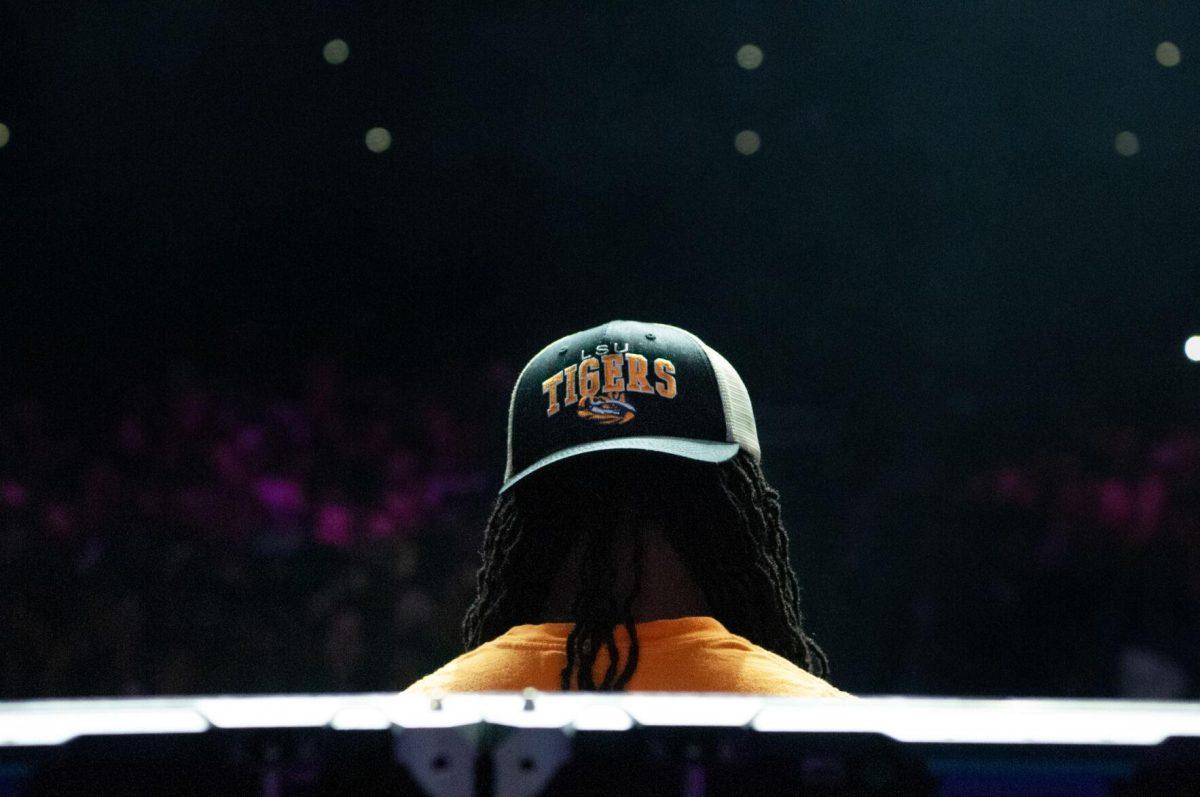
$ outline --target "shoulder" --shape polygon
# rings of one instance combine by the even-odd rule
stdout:
[[[514,644],[502,637],[490,641],[453,659],[435,671],[417,681],[403,691],[407,693],[494,691],[518,690],[527,686],[534,686],[544,689],[542,673],[546,651]]]
[[[800,697],[851,697],[844,692],[785,658],[776,654],[738,634],[731,632],[715,619],[693,617],[687,632],[661,636],[646,650],[631,685],[649,691],[689,691],[722,692]]]
[[[464,683],[473,680],[473,676],[482,668],[486,668],[489,660],[489,645],[484,645],[459,655],[436,670],[424,676],[405,689],[404,693],[424,693],[464,691]]]
[[[822,678],[807,671],[789,660],[753,644],[749,658],[753,665],[746,668],[739,674],[746,691],[797,697],[820,697],[853,698],[850,694],[837,688]]]
[[[735,634],[725,633],[708,640],[706,647],[715,653],[714,667],[725,671],[721,680],[730,680],[729,691],[799,697],[853,697],[787,659]]]

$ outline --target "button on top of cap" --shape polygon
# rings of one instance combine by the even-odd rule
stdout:
[[[650,332],[645,334],[646,339],[650,340],[654,340],[656,339],[656,335],[654,333]]]

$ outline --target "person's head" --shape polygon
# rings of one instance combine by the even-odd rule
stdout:
[[[476,596],[463,621],[464,642],[469,650],[519,624],[563,620],[573,623],[562,680],[563,689],[622,689],[636,671],[638,652],[635,621],[671,617],[673,607],[692,607],[716,618],[727,628],[819,675],[826,669],[825,656],[803,630],[796,579],[789,559],[787,534],[781,523],[778,494],[763,477],[752,411],[744,385],[727,361],[688,332],[664,325],[614,322],[561,339],[542,351],[523,370],[513,394],[509,420],[509,458],[506,480],[486,528]],[[628,654],[619,658],[614,631],[624,625],[631,639]],[[610,665],[598,680],[592,669],[603,651]],[[646,616],[647,606],[667,612],[664,617]]]

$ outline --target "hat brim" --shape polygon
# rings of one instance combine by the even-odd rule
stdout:
[[[638,450],[662,453],[702,462],[719,463],[731,459],[738,451],[740,447],[738,443],[722,442],[672,437],[658,437],[648,436],[618,438],[581,444],[558,451],[536,462],[504,481],[500,489],[501,494],[527,476],[547,466],[571,457],[601,451],[624,450]]]

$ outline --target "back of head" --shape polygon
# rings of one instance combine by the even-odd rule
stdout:
[[[778,496],[762,475],[757,431],[747,387],[729,362],[691,332],[669,325],[616,319],[563,337],[543,348],[522,368],[510,399],[506,469],[500,495],[486,530],[476,597],[464,620],[464,642],[471,649],[516,625],[564,619],[572,623],[561,681],[563,688],[621,689],[636,672],[639,649],[635,621],[706,611],[731,630],[815,673],[824,671],[824,655],[802,631],[796,580],[788,558],[788,538],[780,521]],[[614,631],[623,625],[630,638],[629,650],[619,656]],[[605,651],[609,666],[597,680],[593,668]],[[642,595],[642,591],[679,592],[674,601],[662,594]]]
[[[712,616],[730,630],[818,675],[826,668],[824,655],[802,630],[797,583],[788,557],[788,538],[780,520],[778,494],[766,481],[756,458],[746,451],[718,464],[643,451],[611,451],[568,458],[531,474],[500,495],[486,529],[476,597],[463,622],[464,642],[469,650],[517,625],[564,618],[575,624],[567,643],[567,663],[562,672],[562,688],[623,689],[636,670],[638,650],[633,606],[642,590],[642,561],[650,538],[662,538],[678,556]],[[564,576],[572,586],[567,618],[545,617],[552,585]],[[624,658],[618,656],[614,630],[625,626],[632,642]],[[592,671],[600,652],[607,651],[608,669],[598,681]]]

